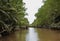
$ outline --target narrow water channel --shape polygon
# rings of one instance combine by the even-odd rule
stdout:
[[[30,28],[27,30],[23,30],[17,31],[13,33],[10,34],[10,35],[2,37],[0,37],[0,41],[60,41],[60,31],[47,29],[34,28]]]

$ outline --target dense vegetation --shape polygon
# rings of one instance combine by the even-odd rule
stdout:
[[[40,8],[39,9],[35,16],[38,18],[33,22],[33,25],[40,26],[44,26],[42,25],[47,26],[59,26],[60,24],[60,0],[45,0],[44,3],[44,5]]]
[[[12,30],[16,27],[22,28],[20,27],[22,26],[29,25],[28,21],[25,17],[24,19],[25,14],[25,10],[26,10],[24,6],[25,3],[22,2],[22,0],[0,0],[0,32],[4,29],[10,31],[12,28]]]

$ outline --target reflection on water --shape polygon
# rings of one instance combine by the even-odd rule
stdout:
[[[60,31],[55,30],[43,29],[37,29],[37,30],[39,37],[40,41],[60,41]]]
[[[12,34],[1,38],[0,37],[0,41],[25,41],[26,32],[28,31],[25,30],[19,30],[21,31],[17,31],[13,33],[10,33]]]
[[[26,39],[26,41],[38,41],[37,33],[36,33],[34,28],[29,28]]]
[[[60,41],[60,31],[56,31],[47,29],[42,29],[38,28],[40,29],[36,28],[30,28],[27,30],[23,30],[17,31],[8,36],[7,36],[0,38],[0,41]]]

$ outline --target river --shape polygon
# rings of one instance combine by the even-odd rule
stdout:
[[[27,30],[23,30],[17,31],[13,33],[10,34],[10,35],[2,37],[0,37],[0,41],[60,41],[60,31],[47,29],[34,28],[30,28]]]

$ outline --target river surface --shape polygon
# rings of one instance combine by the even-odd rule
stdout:
[[[47,29],[34,28],[30,28],[27,30],[23,30],[17,31],[13,33],[10,34],[10,35],[2,37],[0,37],[0,41],[60,41],[60,31]]]

